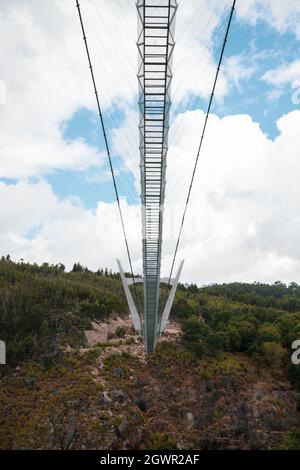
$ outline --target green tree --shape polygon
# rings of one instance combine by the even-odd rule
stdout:
[[[268,364],[274,367],[278,367],[281,363],[284,356],[285,352],[281,344],[274,342],[264,342],[261,347],[262,353]]]
[[[226,335],[229,341],[229,350],[233,352],[237,351],[240,349],[241,345],[241,338],[239,333],[238,332],[237,328],[236,328],[233,326],[228,326],[225,330]]]
[[[182,329],[186,339],[189,341],[195,341],[199,340],[204,339],[210,334],[212,333],[212,331],[210,327],[205,323],[195,316],[192,316],[192,317],[188,319],[183,322]]]
[[[229,348],[229,339],[225,332],[218,331],[218,332],[212,334],[207,338],[207,342],[210,347],[213,351],[218,351],[222,350],[223,351],[227,351]]]
[[[287,450],[300,450],[300,429],[294,432],[290,432],[285,436],[284,447]]]
[[[265,342],[271,342],[273,341],[278,342],[280,341],[281,337],[279,330],[276,326],[270,323],[265,323],[259,327],[258,330],[258,341],[262,343]]]
[[[191,299],[187,299],[183,297],[179,297],[178,299],[175,299],[172,309],[173,316],[179,319],[184,319],[188,318],[197,313],[197,307],[196,302]]]
[[[241,339],[241,344],[240,349],[243,351],[247,350],[252,344],[254,342],[256,335],[256,330],[253,324],[248,321],[244,320],[239,322],[237,321],[231,326],[235,326],[236,329]]]

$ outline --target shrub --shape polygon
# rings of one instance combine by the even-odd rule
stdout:
[[[155,433],[151,433],[148,438],[146,445],[146,449],[149,450],[178,450],[178,447],[176,442],[172,437],[156,432]]]
[[[215,333],[208,336],[207,340],[208,344],[213,351],[217,350],[218,351],[222,350],[226,352],[229,348],[229,340],[228,336],[223,332],[219,331]]]
[[[270,323],[265,323],[259,327],[258,332],[258,341],[261,342],[271,342],[275,341],[279,342],[281,338],[280,332],[279,332],[278,328]]]
[[[298,430],[294,432],[290,432],[286,434],[284,444],[284,448],[287,450],[300,450],[300,430]]]
[[[128,332],[128,327],[124,326],[118,326],[116,330],[115,331],[115,335],[119,338],[124,338],[124,337]]]
[[[277,366],[280,365],[284,356],[285,352],[283,348],[280,343],[272,342],[264,342],[261,347],[262,353],[262,354],[268,363],[273,366]]]
[[[182,329],[186,339],[189,341],[195,341],[205,339],[208,335],[212,333],[212,331],[210,327],[205,323],[195,316],[192,316],[192,317],[188,319],[183,322]]]
[[[225,332],[229,341],[229,350],[233,352],[237,351],[240,349],[241,345],[241,339],[240,334],[239,334],[237,329],[233,326],[228,326],[225,330]]]
[[[172,308],[172,312],[174,316],[175,317],[179,319],[186,319],[197,313],[197,307],[195,303],[193,300],[182,297],[178,299],[176,297]]]

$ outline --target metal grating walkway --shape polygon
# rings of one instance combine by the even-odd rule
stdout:
[[[139,59],[139,72],[138,70],[140,121],[139,125],[140,135],[141,201],[142,205],[144,302],[144,310],[143,331],[145,344],[147,352],[153,352],[159,335],[161,316],[159,312],[160,277],[162,238],[163,211],[165,192],[165,184],[166,160],[168,144],[169,112],[171,103],[170,94],[170,86],[172,78],[171,65],[174,46],[174,23],[177,6],[176,0],[138,0],[137,5],[139,25],[138,41]]]

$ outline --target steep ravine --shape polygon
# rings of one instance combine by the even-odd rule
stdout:
[[[296,411],[296,395],[283,371],[260,366],[244,355],[221,354],[220,358],[198,360],[183,348],[180,329],[177,324],[172,324],[153,356],[145,357],[143,346],[130,328],[130,320],[115,319],[105,324],[94,323],[94,330],[86,333],[90,347],[78,350],[66,346],[55,364],[46,370],[35,362],[15,368],[14,373],[1,377],[0,405],[1,411],[0,426],[0,448],[27,449],[160,449],[269,449],[282,447],[286,432],[295,430],[299,421]]]

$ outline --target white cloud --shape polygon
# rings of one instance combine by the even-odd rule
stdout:
[[[0,104],[1,129],[2,133],[0,149],[0,177],[25,177],[44,174],[55,169],[81,170],[91,167],[101,167],[101,158],[94,149],[80,141],[67,144],[63,141],[62,126],[80,107],[95,109],[95,102],[76,8],[74,0],[65,0],[14,2],[3,0],[0,6],[1,19],[0,38],[0,78],[6,89],[6,105]],[[137,68],[136,30],[137,26],[135,3],[130,0],[102,0],[100,5],[96,0],[87,0],[81,4],[102,104],[109,113],[113,102],[122,108],[127,108],[127,103],[135,99],[137,88],[136,72]],[[178,7],[176,29],[176,46],[174,56],[174,78],[172,92],[175,104],[192,96],[207,97],[210,92],[216,64],[212,57],[212,40],[214,32],[221,23],[225,25],[231,2],[205,2],[199,6],[198,0],[186,0]],[[297,1],[279,2],[275,0],[266,2],[250,0],[238,3],[238,17],[253,22],[260,18],[273,21],[277,28],[291,28],[295,23],[300,8]],[[250,76],[252,69],[236,55],[227,59],[227,65],[221,74],[217,89],[217,96],[222,97],[229,91],[231,81],[237,84]],[[129,129],[121,129],[117,137],[120,143]],[[130,158],[126,158],[126,165],[133,170]],[[129,132],[135,132],[132,119]]]
[[[300,87],[300,60],[295,60],[293,62],[279,66],[279,67],[269,70],[263,75],[262,79],[268,83],[277,87],[282,87],[287,85],[291,86],[292,89],[296,89]]]
[[[230,1],[227,0],[221,4],[215,0],[211,2],[203,2],[200,6],[198,0],[185,0],[183,5],[178,7],[175,32],[176,44],[174,51],[172,92],[172,101],[176,104],[193,96],[207,98],[211,92],[213,82],[216,71],[216,65],[212,55],[213,43],[213,34],[222,21],[224,26],[229,14],[229,7]],[[216,92],[216,98],[222,98],[228,90],[228,84],[222,70],[221,71]],[[225,32],[224,28],[218,38],[218,42],[220,51]]]
[[[0,183],[0,197],[2,201],[9,201],[9,205],[2,204],[0,210],[1,229],[0,233],[1,255],[9,254],[16,260],[22,259],[40,263],[44,262],[55,263],[63,262],[69,270],[75,261],[79,261],[93,269],[97,269],[102,266],[110,266],[115,267],[115,258],[120,257],[126,266],[125,251],[117,205],[99,202],[95,210],[87,210],[77,198],[60,199],[54,194],[50,185],[43,180],[35,183],[20,181],[15,184],[8,184]],[[140,222],[140,212],[138,207],[127,206],[126,201],[121,200],[122,208],[127,221],[134,221],[134,224],[128,223],[127,230],[134,259],[138,258],[139,237],[141,233]]]
[[[130,171],[135,177],[137,185],[136,188],[138,193],[140,189],[140,168],[139,133],[138,124],[139,120],[139,116],[138,112],[126,106],[124,119],[119,127],[113,129],[111,133],[114,154],[120,155],[123,162],[123,169],[126,171]]]
[[[234,55],[229,57],[225,59],[224,64],[224,73],[229,83],[234,84],[238,90],[241,90],[241,82],[244,80],[249,80],[253,75],[256,71],[256,67],[253,63],[253,56],[250,61],[249,58],[242,54],[240,55]]]
[[[3,0],[0,5],[1,26],[0,31],[0,79],[6,88],[5,104],[0,103],[1,134],[0,153],[0,177],[21,178],[46,174],[59,169],[81,170],[93,167],[102,168],[102,159],[93,148],[82,141],[66,143],[63,138],[63,125],[80,107],[96,110],[94,96],[76,7],[74,0],[29,0],[25,2],[14,2]],[[109,118],[120,109],[127,110],[129,104],[135,102],[137,91],[137,51],[136,42],[137,18],[135,2],[128,0],[100,0],[85,0],[81,6],[101,103]],[[175,103],[192,95],[207,97],[210,92],[216,66],[212,57],[211,39],[216,28],[229,10],[229,0],[220,6],[220,1],[215,0],[199,7],[198,0],[185,0],[183,7],[179,6],[177,17],[177,41],[174,58],[173,98]],[[136,133],[136,115],[126,121],[127,128],[122,128],[115,134],[116,146]],[[228,90],[227,78],[221,73],[216,96],[223,96]],[[127,150],[125,167],[136,173]]]
[[[0,177],[18,178],[44,174],[57,169],[81,170],[93,167],[102,168],[102,158],[94,148],[79,140],[67,143],[63,138],[63,124],[80,108],[84,107],[95,110],[95,101],[76,7],[74,0],[54,0],[48,1],[30,0],[26,2],[12,2],[5,0],[0,3],[1,26],[0,31],[0,78],[6,89],[5,101],[0,103],[1,134],[0,153]],[[120,9],[113,8],[110,2],[103,1],[100,8],[97,2],[89,0],[82,3],[82,13],[86,21],[87,32],[95,64],[95,71],[103,108],[110,106],[113,100],[129,100],[133,98],[136,88],[136,71],[135,64],[137,57],[136,45],[133,38],[136,34],[136,14],[134,2],[128,1],[120,16]]]
[[[295,34],[298,39],[300,39],[300,28],[299,24],[300,16],[300,5],[298,0],[245,0],[237,2],[237,12],[238,18],[255,25],[258,20],[262,20],[277,30],[282,33],[289,31]]]
[[[213,115],[209,122],[208,130],[200,159],[185,223],[184,234],[178,259],[186,258],[184,276],[190,280],[195,279],[199,282],[208,282],[236,280],[275,280],[279,278],[290,280],[295,279],[299,281],[300,253],[298,246],[300,216],[298,208],[299,193],[298,176],[300,161],[297,151],[299,140],[300,111],[295,111],[279,119],[278,126],[281,133],[274,141],[269,140],[249,116],[230,116],[220,119]],[[204,116],[202,112],[196,110],[178,118],[182,120],[180,132],[183,138],[175,143],[175,148],[171,147],[169,152],[168,179],[166,206],[181,201],[181,210],[175,210],[175,222],[179,230],[178,212],[182,213],[184,196],[191,173],[199,139],[199,133]],[[165,266],[170,265],[171,260],[170,253],[175,240],[165,242]]]
[[[300,111],[294,111],[282,117],[278,122],[280,134],[274,141],[269,140],[256,123],[247,115],[228,116],[221,119],[214,115],[210,119],[206,138],[196,177],[179,252],[178,259],[185,258],[186,262],[182,279],[202,283],[238,280],[249,281],[260,280],[274,281],[278,279],[300,281],[300,250],[298,241],[300,234],[300,218],[298,206],[300,191],[298,176],[300,170],[299,145]],[[93,269],[103,266],[110,266],[116,270],[115,258],[120,256],[126,269],[128,268],[117,208],[116,204],[98,203],[96,210],[87,210],[75,199],[58,199],[48,184],[42,180],[36,183],[23,181],[13,185],[0,184],[0,199],[9,201],[9,206],[2,205],[0,210],[1,228],[0,238],[2,254],[10,253],[14,259],[23,258],[39,262],[47,261],[53,263],[63,262],[69,268],[78,260]],[[192,111],[179,116],[181,131],[180,140],[174,133],[168,159],[168,179],[165,214],[165,237],[163,247],[163,275],[168,274],[181,214],[197,146],[201,124],[204,117],[202,111]],[[141,272],[141,244],[140,207],[130,206],[122,199],[128,236],[135,268]]]
[[[89,146],[79,139],[72,142],[68,143],[59,136],[54,137],[48,140],[42,137],[35,137],[31,135],[22,135],[20,131],[19,135],[11,136],[7,134],[3,138],[0,144],[0,174],[2,178],[21,178],[48,173],[54,170],[58,170],[71,169],[75,171],[82,171],[92,166],[100,168],[104,162],[103,155],[98,153],[96,149]]]
[[[62,262],[69,268],[78,260],[93,269],[103,266],[116,267],[114,259],[118,256],[127,265],[116,204],[98,203],[96,210],[88,210],[76,198],[59,199],[45,179],[35,182],[25,181],[26,177],[43,175],[56,169],[85,170],[96,167],[98,177],[103,157],[81,140],[70,143],[63,140],[62,125],[81,107],[96,109],[74,0],[13,2],[2,0],[0,7],[1,26],[0,31],[0,68],[6,91],[6,105],[0,103],[1,134],[0,151],[0,176],[23,179],[14,184],[0,183],[1,210],[0,241],[2,255],[10,253],[14,259],[53,263]],[[278,125],[281,135],[271,142],[248,115],[220,117],[211,116],[198,169],[178,258],[186,258],[183,279],[204,282],[239,280],[299,280],[300,254],[298,245],[300,226],[297,203],[299,199],[298,177],[300,166],[298,153],[300,113],[296,111],[280,118]],[[124,167],[137,175],[138,145],[136,114],[128,105],[135,97],[137,87],[136,72],[136,5],[130,0],[103,0],[100,5],[94,0],[81,2],[103,105],[108,113],[120,106],[125,112],[125,120],[112,134],[114,149],[124,160]],[[177,15],[177,41],[174,58],[173,98],[175,105],[193,95],[205,97],[210,93],[215,67],[210,43],[216,28],[225,17],[231,2],[202,2],[208,8],[200,10],[198,0],[186,0]],[[194,159],[199,141],[199,135],[204,116],[202,110],[178,114],[171,128],[165,220],[165,239],[163,247],[163,274],[167,274]],[[293,30],[298,35],[297,19],[300,8],[297,2],[255,1],[238,2],[238,17],[252,23],[260,19],[273,23],[279,31]],[[227,58],[218,86],[218,97],[225,96],[231,84],[250,77],[256,67],[241,56]],[[141,270],[140,207],[130,206],[123,200],[122,205],[126,215],[126,224],[135,267]],[[264,79],[277,86],[297,81],[298,65],[267,73]]]

